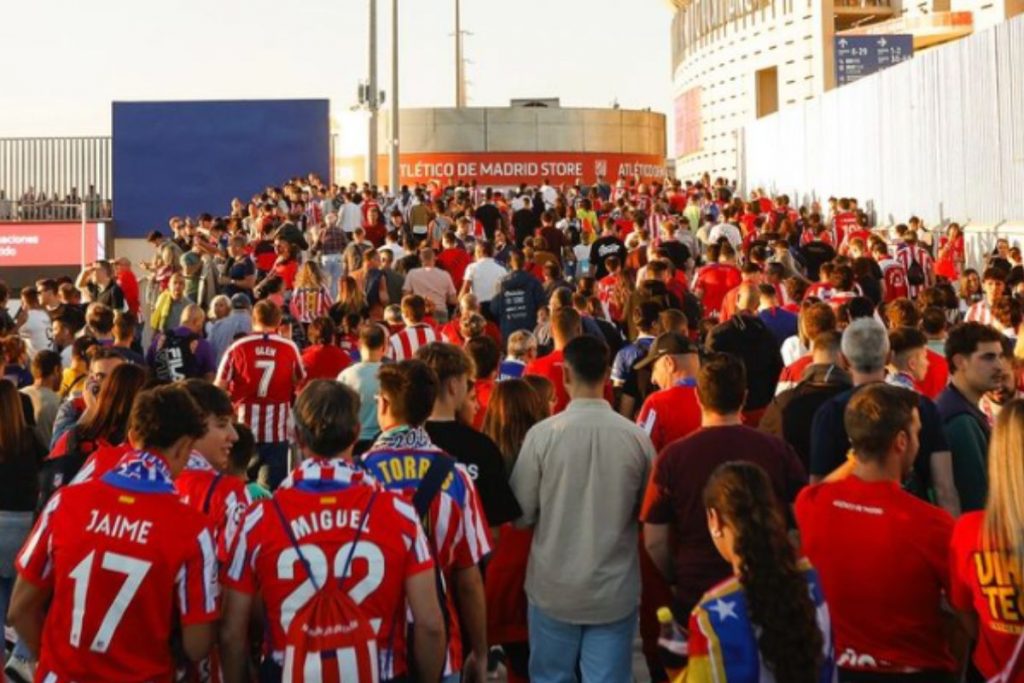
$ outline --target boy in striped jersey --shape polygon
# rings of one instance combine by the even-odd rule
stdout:
[[[216,375],[216,385],[226,390],[230,396],[239,420],[253,430],[256,440],[261,483],[274,490],[287,474],[287,461],[291,427],[291,408],[296,388],[306,376],[298,347],[289,339],[277,333],[282,320],[282,310],[272,302],[265,300],[257,303],[253,309],[252,334],[238,340],[226,350]],[[267,470],[264,476],[263,465]]]
[[[282,681],[282,671],[291,623],[315,593],[306,565],[313,571],[321,587],[331,574],[339,581],[376,632],[377,663],[355,654],[348,660],[359,668],[350,680],[374,680],[370,670],[375,664],[381,681],[413,680],[413,668],[423,681],[438,681],[444,657],[444,623],[436,593],[434,566],[425,535],[412,505],[397,494],[382,490],[373,477],[352,465],[352,451],[359,433],[359,398],[352,389],[333,381],[314,380],[295,402],[295,434],[304,459],[269,500],[260,501],[246,513],[225,577],[225,605],[221,636],[224,672],[227,683],[240,683],[251,680],[247,665],[250,619],[258,595],[265,609],[270,652],[261,665],[260,681]],[[305,671],[308,680],[337,680],[329,659],[320,657],[312,663],[323,671]],[[407,653],[404,613],[407,602],[413,619],[414,652]],[[354,570],[343,577],[345,555],[351,551]],[[305,563],[296,555],[285,521],[301,550]]]

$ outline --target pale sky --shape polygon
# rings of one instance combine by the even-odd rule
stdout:
[[[4,0],[0,45],[6,67],[0,83],[0,136],[109,135],[111,100],[330,98],[336,111],[354,105],[358,81],[367,75],[367,0],[34,0]],[[564,106],[606,107],[617,98],[622,107],[668,112],[671,104],[670,11],[663,0],[462,0],[464,28],[474,33],[465,39],[470,106],[503,106],[516,97],[560,97]],[[453,0],[400,0],[400,94],[402,107],[452,106],[454,98]],[[390,91],[390,0],[379,0],[378,68],[383,89]]]

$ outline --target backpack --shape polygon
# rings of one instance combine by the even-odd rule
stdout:
[[[355,601],[341,587],[341,579],[329,580],[320,585],[276,498],[271,498],[271,502],[294,550],[316,591],[310,600],[296,612],[287,632],[287,641],[281,683],[318,683],[327,679],[345,683],[378,683],[379,669],[377,639],[370,621]],[[374,491],[361,517],[355,536],[349,547],[341,577],[349,576],[354,553],[377,495]]]
[[[167,330],[159,341],[154,356],[153,366],[156,379],[163,383],[170,383],[198,376],[198,364],[195,354],[195,346],[200,338],[194,333],[183,335],[176,334],[173,330]]]
[[[46,503],[55,492],[72,481],[93,452],[97,449],[98,445],[95,440],[81,440],[76,426],[68,430],[64,453],[60,456],[47,458],[40,466],[39,478],[40,484],[40,493],[37,512],[41,512]]]
[[[913,254],[911,254],[911,260],[907,270],[907,280],[910,285],[915,286],[921,286],[925,284],[925,274],[923,268],[917,260],[913,258]]]

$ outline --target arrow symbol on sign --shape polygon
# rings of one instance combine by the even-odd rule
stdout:
[[[838,42],[839,47],[842,48],[846,48],[848,44],[848,43],[845,38],[841,38]]]
[[[881,47],[883,47],[884,48],[887,44],[887,40],[883,37],[879,39],[877,44]]]

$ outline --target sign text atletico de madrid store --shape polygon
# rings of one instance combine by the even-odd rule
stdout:
[[[643,183],[664,179],[666,173],[664,157],[655,155],[607,153],[583,153],[563,152],[545,153],[523,152],[467,152],[463,153],[413,153],[400,155],[400,178],[403,185],[427,184],[433,181],[446,184],[460,180],[475,181],[482,186],[505,187],[517,186],[521,183],[536,185],[546,180],[555,185],[581,183],[594,184],[600,175],[613,184],[618,177],[639,178]],[[388,165],[386,156],[380,156],[378,183],[385,186],[388,182]]]

